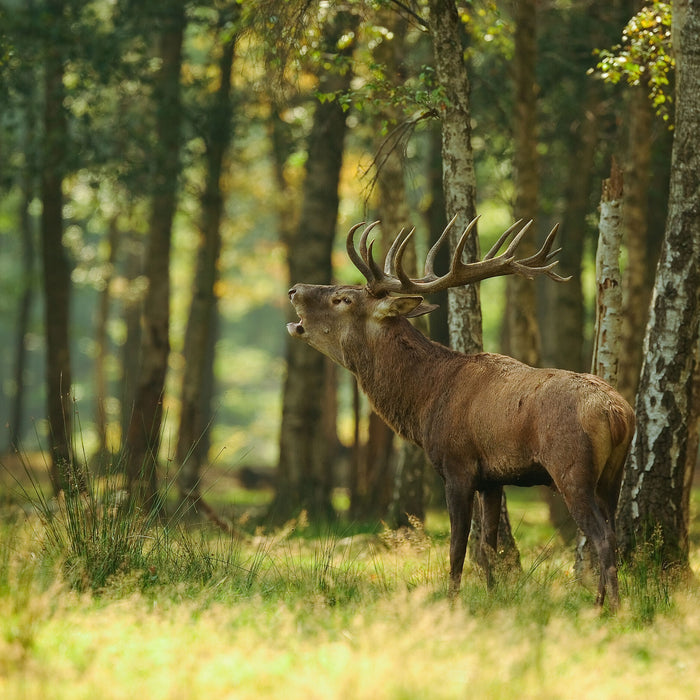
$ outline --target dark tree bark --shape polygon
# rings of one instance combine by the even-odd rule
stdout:
[[[139,370],[139,354],[141,343],[141,311],[143,304],[144,291],[138,287],[144,268],[144,242],[141,236],[132,230],[122,231],[124,258],[124,276],[127,282],[125,291],[122,297],[120,313],[125,325],[125,335],[124,342],[120,350],[121,379],[119,388],[121,441],[123,446],[127,438],[129,427],[133,413]]]
[[[223,200],[220,182],[224,157],[230,143],[232,114],[231,81],[236,35],[232,35],[224,41],[219,62],[220,83],[207,117],[206,152],[207,170],[205,188],[201,201],[201,223],[193,294],[185,336],[184,356],[185,366],[182,385],[181,412],[176,455],[179,468],[177,480],[181,496],[197,501],[199,497],[200,468],[206,459],[207,434],[209,429],[211,395],[204,390],[212,384],[208,379],[212,366],[211,350],[216,326],[218,265],[221,247],[220,228]]]
[[[514,173],[515,197],[514,218],[527,220],[536,218],[538,204],[539,182],[537,147],[537,94],[536,69],[537,47],[537,0],[518,0],[515,4],[515,53],[513,62],[515,90],[514,152]],[[507,300],[506,304],[507,344],[504,352],[532,366],[540,365],[540,338],[537,320],[536,287],[531,280],[515,275],[506,279]],[[519,247],[520,254],[525,257],[533,254],[537,251],[535,226]]]
[[[185,21],[184,4],[183,0],[171,0],[162,13],[162,32],[159,38],[159,53],[162,63],[154,88],[154,96],[156,103],[156,144],[153,156],[153,188],[145,269],[148,285],[143,311],[139,378],[126,443],[128,488],[132,498],[147,510],[157,508],[157,469],[163,407],[163,394],[170,347],[169,336],[170,258],[172,223],[176,207],[176,195],[179,170],[180,126],[181,118],[180,87],[181,52]]]
[[[32,168],[26,168],[22,180],[22,197],[19,214],[22,249],[22,264],[23,286],[17,309],[17,322],[15,338],[14,375],[14,392],[10,411],[9,434],[9,446],[13,449],[19,448],[23,429],[24,399],[25,392],[24,379],[27,356],[26,339],[34,299],[36,255],[35,231],[29,209],[35,191],[33,182],[35,175]],[[33,135],[33,127],[29,122],[26,127],[25,150],[27,154],[34,152]],[[31,122],[31,113],[27,113],[28,121]]]
[[[351,495],[351,516],[362,519],[388,517],[392,526],[409,525],[408,514],[424,519],[423,488],[423,475],[426,458],[422,449],[394,437],[393,431],[372,411],[369,417],[368,440],[357,453]],[[378,134],[375,143],[374,179],[376,186],[378,217],[382,223],[382,247],[385,252],[401,228],[410,225],[410,214],[404,179],[404,156],[401,144],[392,139],[393,131],[388,137]],[[404,39],[407,29],[406,21],[392,10],[379,15],[378,21],[391,32],[377,43],[373,52],[373,59],[383,67],[389,79],[400,85],[405,78],[406,50]],[[403,117],[401,110],[387,100],[377,118],[391,125],[399,124]],[[407,270],[415,272],[415,248],[411,245],[404,259]],[[427,316],[420,320],[427,334]]]
[[[108,247],[109,251],[106,263],[107,268],[102,280],[103,286],[99,293],[95,322],[95,374],[96,406],[95,420],[98,443],[96,454],[91,459],[91,468],[102,471],[111,466],[109,462],[111,458],[107,443],[107,417],[105,408],[108,394],[108,385],[105,367],[105,362],[108,351],[108,336],[107,329],[111,299],[111,286],[120,238],[116,216],[109,222],[108,237]]]
[[[443,182],[446,213],[449,217],[457,215],[450,242],[452,250],[456,245],[457,239],[466,226],[476,215],[476,181],[471,140],[471,124],[468,77],[463,55],[460,20],[454,0],[429,0],[429,30],[432,38],[437,80],[445,91],[447,99],[441,107]],[[481,311],[477,284],[448,290],[448,313],[451,347],[469,355],[483,350]],[[499,527],[499,546],[513,562],[517,557],[517,550],[508,519],[504,494]],[[465,261],[476,261],[479,256],[478,238],[475,231],[465,248]],[[480,508],[474,508],[475,519],[472,529],[471,542],[477,542],[481,537]]]
[[[330,452],[335,443],[324,431],[324,416],[327,412],[325,357],[305,344],[287,341],[287,375],[284,388],[279,460],[276,481],[276,494],[270,509],[271,517],[285,519],[304,508],[312,520],[324,519],[333,514],[331,501],[332,475]],[[337,100],[317,103],[310,132],[301,213],[297,230],[290,234],[288,260],[291,281],[327,285],[331,280],[331,255],[339,202],[338,189],[346,129],[346,114]],[[358,18],[341,10],[324,26],[324,53],[348,60],[352,54],[354,42],[338,50],[338,40],[357,26]],[[352,73],[347,62],[334,70],[326,72],[320,77],[319,88],[320,93],[334,93],[349,88]]]
[[[64,45],[61,39],[65,22],[63,15],[63,0],[51,0],[45,5],[50,21],[57,29],[58,38],[48,39],[45,48],[44,95],[44,158],[41,170],[41,193],[43,205],[41,219],[41,243],[45,316],[47,388],[51,482],[56,493],[71,486],[72,460],[72,427],[71,370],[69,336],[71,269],[62,241],[63,229],[63,202],[62,187],[65,170],[67,127],[63,104],[64,98],[63,78],[64,60]]]
[[[694,460],[688,456],[689,427],[693,424],[692,408],[693,382],[698,350],[698,323],[700,315],[700,215],[696,196],[700,187],[700,6],[687,0],[674,3],[673,32],[676,61],[676,108],[669,204],[665,238],[659,261],[644,345],[644,358],[635,408],[638,424],[626,470],[619,508],[618,528],[621,551],[627,556],[641,543],[653,542],[662,561],[687,566],[689,491]]]
[[[556,286],[556,290],[550,289],[556,296],[553,300],[553,308],[549,314],[554,325],[551,329],[553,339],[549,344],[549,356],[546,363],[556,367],[580,372],[589,370],[589,362],[584,357],[584,302],[581,281],[581,271],[587,227],[586,218],[591,209],[590,198],[598,139],[600,103],[599,85],[589,84],[579,120],[572,126],[576,144],[570,153],[565,194],[566,207],[562,218],[560,230],[560,274],[564,276],[571,275],[572,279],[566,284]]]
[[[652,133],[652,108],[645,90],[640,87],[632,90],[629,113],[630,129],[625,182],[623,223],[627,253],[627,263],[623,288],[625,292],[625,308],[622,320],[622,334],[623,346],[620,355],[618,389],[630,403],[634,403],[642,360],[642,348],[645,328],[647,322],[652,283],[647,273],[648,258],[650,253],[648,241],[649,190],[651,169]]]

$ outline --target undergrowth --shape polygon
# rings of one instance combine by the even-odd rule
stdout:
[[[444,519],[428,519],[438,526],[414,521],[409,529],[382,531],[341,521],[311,528],[303,515],[274,530],[236,522],[235,536],[190,519],[178,506],[155,518],[128,503],[117,477],[92,479],[88,490],[56,499],[45,497],[38,483],[29,479],[21,494],[25,504],[22,516],[0,518],[0,698],[128,698],[138,691],[153,698],[267,697],[396,700],[400,698],[511,697],[515,687],[522,698],[660,696],[673,687],[673,697],[693,697],[700,677],[680,673],[700,651],[700,620],[695,583],[660,566],[660,542],[639,550],[636,559],[620,568],[621,607],[616,616],[594,609],[595,593],[573,575],[573,554],[550,534],[521,546],[522,571],[503,572],[490,590],[481,572],[471,563],[466,565],[461,592],[455,599],[448,594],[448,540]]]
[[[236,535],[226,534],[207,524],[193,526],[179,506],[169,515],[144,513],[127,498],[118,474],[90,478],[87,488],[49,498],[29,470],[24,485],[16,484],[31,513],[25,520],[1,528],[0,591],[31,591],[57,585],[80,594],[111,598],[139,594],[151,599],[196,600],[199,607],[256,596],[262,600],[310,609],[367,606],[413,591],[426,592],[430,601],[462,605],[469,614],[483,618],[511,610],[521,622],[546,627],[554,616],[573,620],[593,609],[593,595],[572,572],[573,555],[554,537],[523,555],[523,571],[502,572],[495,586],[489,590],[479,569],[468,564],[458,600],[451,599],[447,591],[448,541],[444,532],[428,532],[422,522],[414,520],[411,528],[377,533],[339,521],[321,530],[311,528],[303,515],[274,530],[235,528]],[[658,615],[672,612],[674,590],[683,582],[675,573],[664,570],[659,559],[660,543],[653,541],[619,570],[623,608],[617,622],[637,629],[652,624]],[[13,593],[18,608],[27,603]]]

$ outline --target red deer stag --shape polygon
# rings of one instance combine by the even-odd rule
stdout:
[[[352,371],[377,412],[398,434],[422,447],[444,481],[451,528],[450,551],[451,591],[459,590],[471,520],[474,493],[479,492],[484,524],[479,559],[488,565],[488,552],[496,547],[502,486],[547,484],[561,493],[574,520],[596,549],[601,569],[596,603],[602,607],[607,590],[612,610],[619,603],[614,518],[624,463],[635,425],[633,409],[618,393],[596,376],[555,369],[533,368],[509,357],[490,353],[464,355],[427,339],[406,320],[437,308],[424,302],[421,295],[498,276],[518,274],[531,278],[542,274],[559,281],[566,281],[554,272],[556,250],[551,250],[558,227],[552,230],[541,249],[532,257],[516,260],[516,248],[532,222],[519,229],[503,253],[497,254],[521,222],[510,227],[480,262],[463,263],[462,250],[477,220],[470,222],[456,247],[448,274],[437,276],[432,268],[436,252],[447,236],[454,218],[428,253],[423,278],[410,279],[401,263],[411,233],[400,232],[388,252],[382,269],[374,259],[368,236],[377,221],[364,228],[357,252],[353,235],[364,223],[352,227],[347,237],[347,253],[367,281],[367,285],[293,285],[288,294],[300,320],[287,325],[288,332]]]

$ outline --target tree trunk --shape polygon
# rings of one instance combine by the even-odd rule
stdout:
[[[613,159],[610,178],[604,181],[600,207],[599,237],[596,258],[597,306],[591,372],[602,378],[613,387],[617,386],[622,315],[622,291],[619,259],[621,246],[623,211],[623,175]]]
[[[25,391],[24,379],[27,356],[26,338],[29,326],[34,297],[34,273],[36,262],[36,248],[34,227],[29,211],[30,205],[35,195],[33,168],[27,166],[22,179],[22,197],[19,214],[22,249],[22,265],[23,287],[17,308],[17,324],[15,337],[14,376],[14,392],[10,409],[9,432],[9,447],[16,450],[20,447],[22,435]],[[34,153],[34,138],[31,114],[27,114],[28,120],[25,145],[25,153]]]
[[[430,127],[429,142],[428,170],[427,177],[430,196],[429,204],[426,211],[426,217],[429,230],[430,247],[436,243],[447,224],[442,177],[442,136],[439,122],[433,122]],[[439,307],[429,315],[430,335],[432,339],[445,345],[449,344],[449,335],[447,291],[443,290],[433,295],[431,301]],[[446,246],[441,246],[436,255],[435,264],[435,270],[448,270],[450,260],[449,251]]]
[[[536,217],[538,206],[539,181],[537,147],[537,97],[536,68],[537,46],[537,0],[518,0],[515,4],[515,38],[514,75],[516,99],[514,129],[515,219],[532,219]],[[536,287],[532,280],[514,274],[506,279],[507,296],[506,307],[507,338],[508,344],[504,352],[532,366],[540,365],[540,338],[537,320]],[[533,255],[537,250],[534,226],[533,231],[520,243],[519,252],[522,257]]]
[[[199,484],[201,466],[206,460],[206,434],[209,429],[211,395],[203,391],[212,366],[211,347],[216,326],[218,263],[221,247],[220,225],[223,203],[221,188],[221,176],[224,157],[230,142],[232,109],[231,94],[231,78],[236,38],[235,33],[224,41],[219,63],[220,83],[207,116],[208,129],[205,138],[207,146],[206,159],[207,167],[205,188],[201,201],[201,224],[193,293],[185,336],[184,356],[185,364],[182,386],[180,420],[176,453],[178,468],[177,482],[181,497],[196,500],[200,498]]]
[[[591,368],[591,373],[597,375],[613,387],[617,386],[622,316],[622,291],[619,261],[623,228],[623,175],[613,158],[610,178],[603,181],[600,205],[599,235],[596,253],[596,278],[597,284],[596,315]],[[576,552],[575,571],[580,577],[598,571],[598,558],[591,543],[579,530]]]
[[[51,479],[55,494],[72,485],[72,423],[71,372],[69,335],[71,270],[62,242],[63,228],[63,201],[62,188],[65,164],[67,130],[64,106],[62,40],[47,41],[44,83],[45,87],[44,114],[44,160],[41,170],[41,192],[42,200],[41,231],[47,367],[47,389]],[[63,32],[64,22],[62,0],[50,0],[45,8],[59,32]]]
[[[145,510],[157,509],[157,468],[163,410],[163,395],[170,347],[169,338],[170,257],[172,224],[176,207],[176,195],[179,166],[181,108],[180,99],[180,78],[182,43],[185,23],[184,2],[180,0],[171,0],[169,12],[162,14],[163,28],[160,38],[159,53],[162,63],[154,88],[156,104],[156,147],[153,154],[154,168],[152,201],[145,269],[148,285],[143,311],[139,378],[137,384],[135,400],[127,437],[127,476],[129,493]]]
[[[444,90],[447,98],[441,107],[443,179],[443,190],[448,218],[456,214],[457,218],[450,239],[451,250],[455,248],[460,235],[467,225],[476,215],[476,181],[471,140],[471,125],[468,76],[463,56],[459,16],[454,0],[429,0],[429,29],[432,38],[437,80]],[[451,347],[467,354],[480,352],[483,348],[481,314],[477,284],[448,290],[448,312]],[[503,551],[510,557],[516,548],[508,519],[502,516],[506,511],[504,506],[498,532]],[[478,240],[475,229],[465,247],[465,261],[472,262],[479,258]],[[471,541],[478,542],[481,536],[480,515],[481,509],[476,506]]]
[[[327,396],[325,389],[326,373],[324,356],[306,345],[287,339],[287,375],[284,388],[279,460],[276,482],[276,494],[271,507],[271,515],[277,519],[286,519],[303,508],[311,519],[324,519],[333,514],[331,501],[332,479],[328,439],[323,428]],[[346,129],[346,115],[337,99],[317,104],[310,134],[302,208],[298,228],[289,241],[288,260],[291,280],[314,284],[328,284],[331,280],[331,255],[339,202],[338,189]],[[358,18],[342,10],[324,27],[323,48],[327,54],[351,57],[354,41],[339,51],[338,42],[345,33],[357,26]],[[327,72],[321,76],[318,89],[322,93],[333,93],[348,89],[352,75],[347,65],[342,72]]]
[[[143,276],[144,260],[143,241],[141,236],[132,230],[122,231],[124,258],[124,276],[126,280],[126,287],[121,300],[121,308],[120,312],[125,324],[125,339],[120,351],[121,380],[119,389],[121,442],[124,448],[133,412],[139,371],[139,353],[141,342],[141,311],[143,304],[144,290],[139,288],[139,281]]]
[[[698,345],[698,321],[700,312],[700,214],[697,204],[697,193],[700,189],[700,50],[700,6],[687,0],[674,3],[673,32],[676,60],[676,110],[668,216],[665,237],[659,261],[644,345],[644,358],[635,408],[638,424],[626,470],[619,509],[619,536],[622,553],[629,556],[637,545],[650,542],[657,548],[656,555],[666,564],[677,563],[688,566],[688,488],[693,460],[688,458],[689,426],[692,422],[692,392]]]
[[[645,328],[647,323],[652,286],[647,271],[649,253],[648,236],[649,193],[652,138],[652,108],[645,90],[639,87],[633,89],[630,98],[630,130],[625,182],[623,226],[627,251],[627,265],[625,271],[623,289],[625,294],[624,309],[622,320],[622,348],[619,361],[619,390],[630,403],[634,403],[642,360],[642,348]]]
[[[433,41],[437,80],[445,91],[447,99],[441,104],[443,188],[447,218],[458,215],[450,236],[450,248],[454,249],[463,230],[476,215],[476,179],[471,141],[471,120],[469,98],[469,82],[463,55],[460,20],[454,0],[429,0],[429,28]],[[477,284],[448,290],[448,312],[451,347],[468,354],[480,352],[483,348],[481,311]],[[472,262],[479,258],[478,238],[475,229],[465,246],[465,261]]]
[[[571,127],[577,137],[576,146],[571,150],[568,166],[569,179],[566,185],[565,212],[562,218],[559,241],[562,249],[558,257],[560,264],[559,274],[573,276],[567,284],[546,287],[552,308],[547,313],[552,322],[549,331],[550,339],[547,345],[547,356],[544,364],[580,372],[588,370],[589,362],[584,360],[584,304],[581,277],[582,264],[587,227],[586,219],[591,209],[589,198],[598,140],[598,113],[600,109],[600,99],[598,86],[590,84],[582,105],[580,121]]]
[[[91,468],[101,473],[110,467],[110,455],[107,443],[107,424],[106,405],[108,394],[108,384],[105,369],[105,361],[108,351],[108,339],[107,328],[111,298],[111,286],[119,241],[119,234],[117,217],[113,217],[109,222],[108,235],[108,258],[106,262],[106,271],[102,278],[103,288],[99,291],[97,311],[95,321],[95,371],[96,415],[95,420],[98,443],[97,451],[91,460]]]
[[[364,464],[359,465],[358,476],[366,473],[365,483],[357,483],[358,490],[352,512],[359,517],[389,517],[392,526],[409,525],[407,512],[423,520],[424,514],[422,491],[425,457],[422,449],[400,439],[395,440],[392,430],[374,412],[370,417],[369,441],[361,453]],[[377,207],[382,225],[383,250],[387,249],[400,229],[411,224],[405,186],[403,154],[398,144],[387,144],[383,136],[375,140],[376,160]],[[407,27],[403,18],[391,10],[378,18],[391,33],[376,44],[373,54],[375,61],[384,67],[386,74],[400,84],[406,78],[403,74],[406,57],[406,47],[404,43]],[[378,118],[393,125],[402,119],[401,110],[387,102]],[[410,274],[415,271],[415,247],[411,244],[405,257],[405,265]],[[427,333],[427,316],[419,319],[423,332]],[[372,444],[375,439],[379,443],[376,447]]]

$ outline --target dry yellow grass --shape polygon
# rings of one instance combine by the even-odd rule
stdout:
[[[517,623],[517,610],[501,610],[485,618],[472,616],[464,606],[429,600],[429,592],[417,589],[338,617],[332,610],[300,611],[254,599],[214,605],[201,612],[190,602],[160,606],[137,596],[105,604],[77,598],[55,610],[39,624],[30,648],[20,652],[3,638],[0,695],[4,698],[119,698],[147,697],[151,699],[242,698],[329,699],[382,698],[696,698],[700,680],[696,661],[700,652],[700,616],[692,596],[680,595],[674,615],[658,619],[651,627],[634,630],[624,629],[624,620],[601,620],[591,612],[575,620],[554,616],[546,626]]]
[[[56,571],[53,582],[42,572],[36,529],[25,526],[4,533],[6,552],[0,596],[0,697],[4,699],[127,699],[172,700],[280,698],[287,700],[373,700],[479,698],[697,698],[700,685],[700,615],[697,585],[687,580],[674,588],[670,605],[659,605],[646,623],[628,593],[616,618],[596,613],[590,595],[569,577],[569,553],[556,550],[524,576],[487,593],[477,572],[468,571],[462,596],[452,604],[444,594],[446,544],[443,538],[392,542],[387,548],[371,538],[304,540],[270,538],[255,583],[246,594],[229,584],[233,571],[224,571],[203,584],[165,583],[143,589],[137,572],[124,572],[97,596],[72,592]],[[242,560],[252,562],[261,551],[259,542]]]

